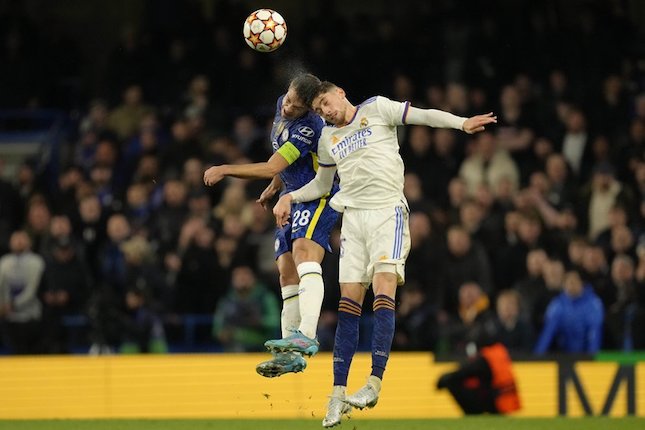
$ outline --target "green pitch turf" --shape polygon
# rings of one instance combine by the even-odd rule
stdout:
[[[645,430],[645,418],[573,418],[531,419],[488,417],[476,418],[415,420],[374,420],[352,419],[346,420],[337,430],[494,430],[605,430],[609,429],[624,430]],[[53,420],[31,421],[0,421],[0,429],[23,430],[215,430],[297,430],[322,429],[320,420]]]

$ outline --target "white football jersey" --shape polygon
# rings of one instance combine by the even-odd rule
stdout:
[[[396,127],[405,123],[405,119],[409,106],[409,102],[396,102],[381,96],[377,96],[369,99],[357,106],[356,114],[349,124],[343,127],[325,126],[322,131],[318,146],[319,164],[329,166],[336,165],[340,181],[340,191],[331,199],[330,204],[336,211],[343,212],[345,208],[374,209],[395,206],[402,203],[408,206],[403,193],[404,177],[404,164],[400,155]]]

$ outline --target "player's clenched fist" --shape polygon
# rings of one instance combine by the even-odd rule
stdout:
[[[220,181],[226,176],[224,169],[224,166],[213,166],[205,171],[203,180],[204,180],[205,185],[210,186],[217,184]]]
[[[291,208],[292,197],[290,194],[286,194],[280,198],[276,204],[273,209],[273,213],[276,219],[276,222],[279,227],[282,227],[287,224],[290,216]]]

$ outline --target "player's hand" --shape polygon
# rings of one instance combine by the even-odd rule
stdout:
[[[468,118],[463,124],[463,129],[466,133],[471,134],[477,133],[485,130],[485,126],[493,123],[497,123],[497,117],[492,112],[482,115],[478,115]]]
[[[256,201],[258,203],[266,210],[268,209],[268,203],[279,190],[279,189],[275,188],[271,183],[269,186],[267,186],[260,196]]]
[[[279,227],[283,227],[288,223],[291,211],[291,207],[292,197],[288,192],[280,198],[276,204],[273,209],[273,213],[276,219],[276,223]]]
[[[206,186],[212,186],[216,184],[220,181],[226,176],[224,170],[224,166],[213,166],[205,171],[203,179]]]

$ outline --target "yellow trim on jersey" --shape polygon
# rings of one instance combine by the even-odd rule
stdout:
[[[316,153],[313,152],[311,153],[312,157],[312,166],[315,172],[317,172],[319,166],[318,157]]]
[[[283,156],[290,165],[294,162],[300,157],[301,153],[291,142],[287,141],[276,151]]]
[[[323,211],[327,201],[324,197],[320,199],[320,203],[315,211],[313,216],[311,222],[308,227],[304,238],[312,239],[313,233],[316,225]]]

